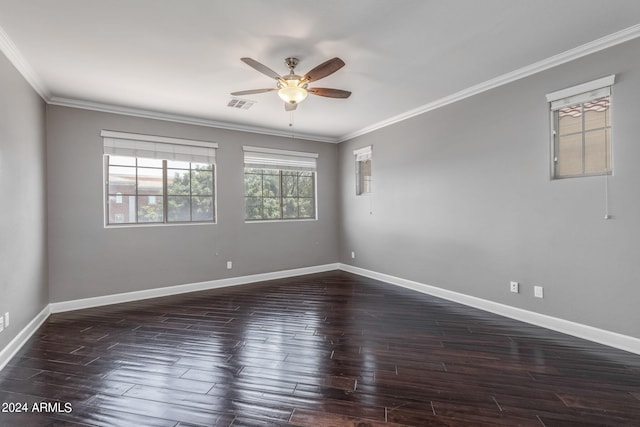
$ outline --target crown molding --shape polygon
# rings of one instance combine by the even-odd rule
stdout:
[[[43,100],[47,101],[51,94],[28,62],[20,52],[9,36],[1,26],[0,28],[0,50],[7,58]]]
[[[164,113],[150,110],[113,105],[74,99],[53,96],[48,100],[48,104],[110,113],[145,118],[188,124],[228,130],[245,132],[289,138],[293,138],[291,132],[282,131],[266,128],[241,125],[182,115]],[[337,139],[318,135],[295,133],[294,139],[308,140],[321,142],[338,143]]]
[[[470,97],[527,77],[566,63],[640,37],[640,23],[633,26],[600,38],[564,52],[542,60],[508,73],[467,88],[416,108],[345,135],[339,138],[337,142],[343,142],[400,122],[427,112],[434,110]]]
[[[332,137],[310,134],[296,134],[294,138],[321,142],[338,143],[352,139],[456,102],[518,80],[617,45],[636,38],[640,37],[640,23],[633,26],[600,38],[564,52],[470,87],[361,129],[338,137]],[[0,26],[0,49],[38,94],[49,104],[161,120],[266,135],[291,138],[291,133],[267,128],[241,125],[194,117],[163,113],[155,111],[99,103],[53,96],[4,30]]]

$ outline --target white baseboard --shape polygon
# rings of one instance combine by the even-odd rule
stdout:
[[[382,281],[399,286],[469,306],[548,329],[640,355],[640,339],[550,316],[498,303],[425,284],[345,264],[339,264],[341,270]]]
[[[323,265],[202,282],[147,290],[53,303],[49,304],[0,351],[0,371],[52,313],[56,313],[119,303],[238,285],[336,270],[342,270],[445,299],[521,321],[640,355],[640,339],[537,313],[463,294],[405,279],[345,264],[337,263]]]
[[[7,346],[0,351],[0,372],[9,361],[22,347],[33,334],[44,322],[50,314],[133,301],[211,289],[298,276],[335,270],[339,269],[340,263],[321,265],[273,272],[201,282],[153,289],[123,293],[54,303],[49,304],[24,328],[17,335]]]
[[[31,320],[9,343],[7,346],[0,351],[0,371],[4,368],[9,361],[22,347],[33,334],[43,323],[50,315],[50,308],[48,304],[44,309]]]
[[[187,284],[109,295],[53,303],[49,304],[51,313],[56,313],[121,303],[166,296],[238,285],[297,276],[335,270],[339,270],[339,263],[330,264],[265,273]]]

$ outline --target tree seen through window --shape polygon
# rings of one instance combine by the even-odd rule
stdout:
[[[315,172],[306,171],[250,168],[245,168],[245,220],[252,220],[311,219],[315,218]]]

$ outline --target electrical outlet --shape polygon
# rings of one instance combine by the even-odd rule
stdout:
[[[510,292],[515,293],[519,293],[519,283],[514,281],[511,281],[510,284]]]
[[[541,286],[534,286],[534,296],[538,298],[543,298],[543,287]]]
[[[353,250],[351,253],[351,258],[354,259],[356,258],[355,252]]]
[[[9,327],[10,321],[10,316],[9,312],[6,312],[4,316],[4,320],[5,328]]]
[[[227,269],[232,269],[232,261],[227,261],[227,264],[226,265]]]
[[[0,316],[0,331],[1,333],[4,329],[4,316]]]

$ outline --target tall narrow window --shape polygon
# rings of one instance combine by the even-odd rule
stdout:
[[[356,195],[361,195],[371,193],[372,189],[372,167],[371,163],[372,159],[372,146],[368,146],[354,151],[356,176]]]
[[[554,178],[562,178],[608,174],[612,172],[611,151],[611,88],[615,77],[614,75],[552,93],[547,95],[547,100],[550,104],[552,119],[553,153],[552,161]]]
[[[245,220],[249,221],[272,220],[299,220],[316,218],[316,160],[318,155],[314,153],[299,152],[244,146],[244,178]]]
[[[216,221],[215,186],[215,155],[217,143],[107,131],[102,131],[105,162],[105,213],[106,225],[130,224],[154,224],[208,222],[212,223]]]

